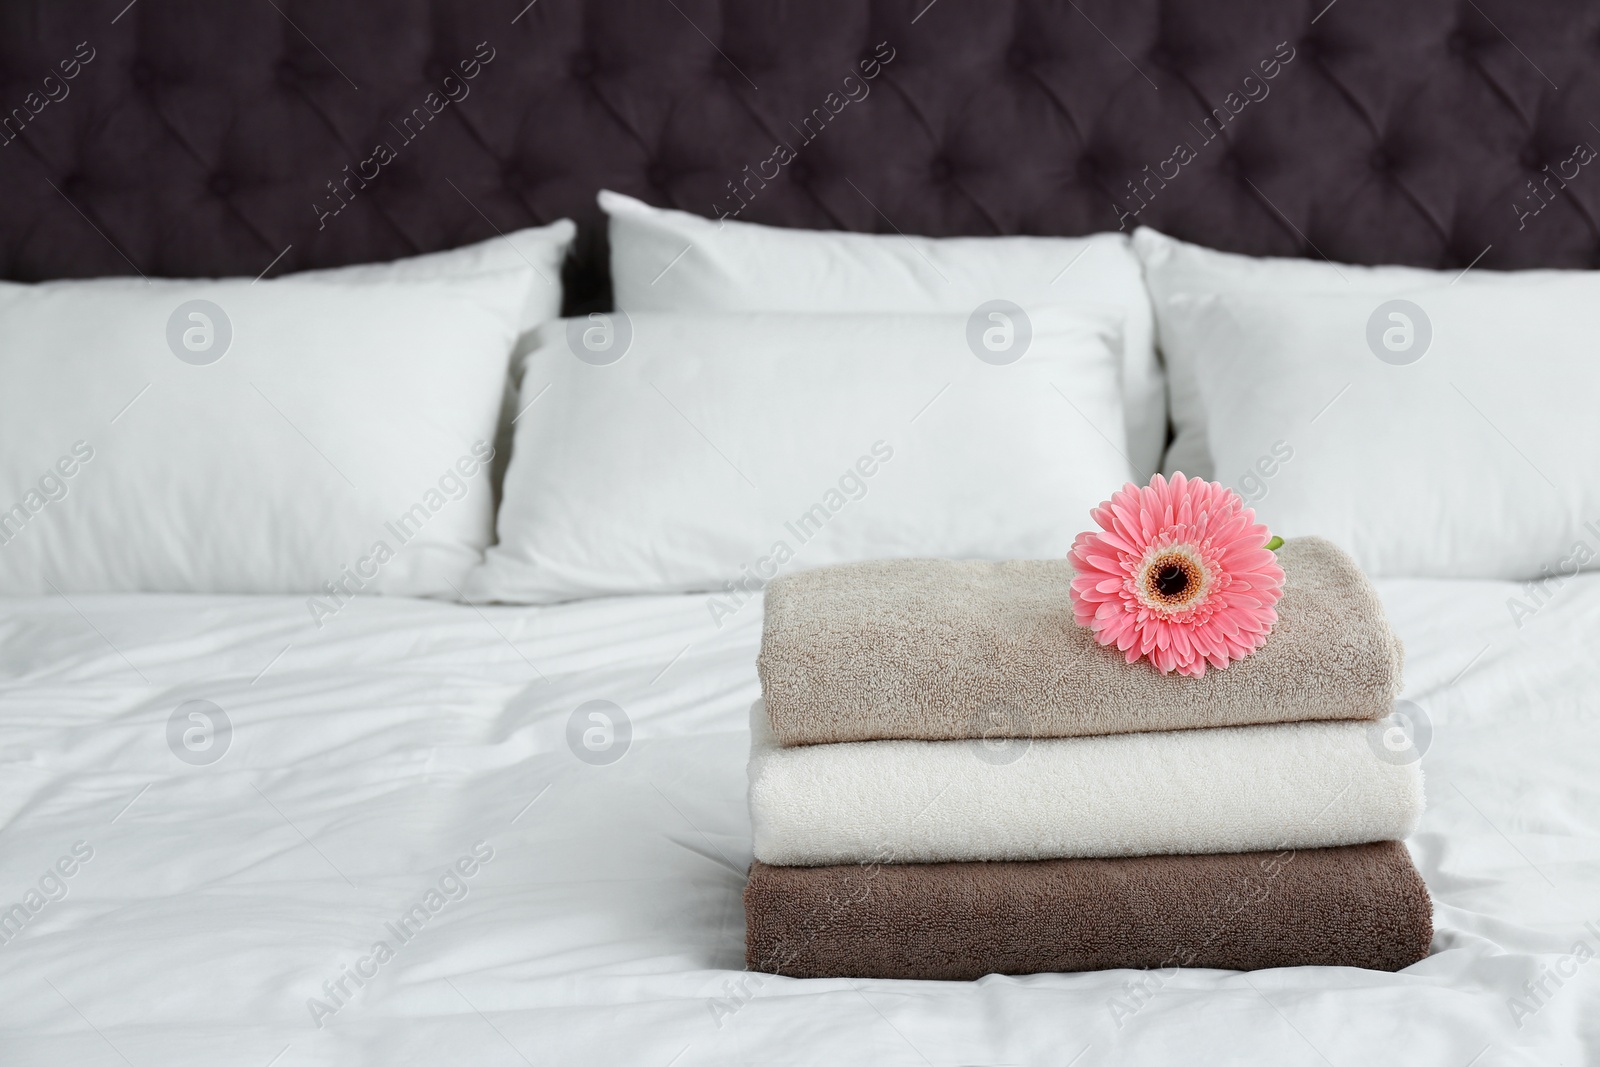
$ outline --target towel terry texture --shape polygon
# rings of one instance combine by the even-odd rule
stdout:
[[[769,864],[825,865],[886,856],[895,863],[1214,853],[1334,846],[1404,838],[1414,830],[1424,806],[1421,764],[1391,762],[1379,756],[1378,723],[1315,722],[1010,742],[880,741],[786,747],[776,743],[759,700],[751,710],[750,802],[755,858]]]
[[[1424,885],[1402,843],[1388,841],[1336,848],[1218,855],[1026,862],[845,865],[803,868],[753,864],[745,893],[748,966],[753,970],[799,977],[973,980],[987,974],[1192,966],[1245,970],[1298,965],[1348,966],[1393,971],[1426,957],[1432,933],[1431,905]]]
[[[981,737],[1067,737],[1333,719],[1375,720],[1389,714],[1401,685],[1401,651],[1371,584],[1348,555],[1321,538],[1298,538],[1277,551],[1286,578],[1277,623],[1265,645],[1249,657],[1197,679],[1159,673],[1143,661],[1131,665],[1074,622],[1068,587],[1075,571],[1067,560],[1012,561],[886,560],[830,567],[778,578],[766,591],[764,631],[758,666],[773,732],[784,746],[890,739],[948,740]]]

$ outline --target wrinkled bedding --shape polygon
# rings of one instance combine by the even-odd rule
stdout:
[[[745,773],[762,605],[753,601],[718,627],[702,597],[615,598],[533,610],[396,599],[359,599],[317,628],[298,598],[77,597],[0,602],[0,1064],[321,1065],[603,1063],[1142,1064],[1575,1064],[1600,1060],[1600,617],[1600,575],[1570,580],[1517,626],[1506,601],[1528,594],[1510,583],[1432,581],[1379,583],[1387,612],[1406,647],[1406,694],[1425,721],[1427,810],[1409,846],[1435,902],[1433,954],[1398,974],[1346,969],[1084,973],[958,982],[799,980],[745,973],[741,894],[752,853]]]

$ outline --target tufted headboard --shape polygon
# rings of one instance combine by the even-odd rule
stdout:
[[[661,205],[779,225],[928,234],[1077,234],[1145,223],[1180,237],[1241,252],[1447,267],[1600,267],[1600,125],[1600,5],[1574,0],[608,0],[231,0],[3,0],[0,20],[0,278],[23,280],[115,274],[247,276],[384,259],[453,246],[568,215],[583,232],[566,276],[572,308],[607,300],[597,189],[612,188]]]

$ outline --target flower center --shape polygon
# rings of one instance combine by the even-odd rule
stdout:
[[[1193,561],[1183,554],[1167,553],[1156,559],[1146,572],[1146,591],[1152,600],[1164,607],[1178,607],[1193,599],[1202,586],[1202,576],[1200,570]]]

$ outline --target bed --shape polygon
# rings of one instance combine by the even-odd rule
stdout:
[[[1600,578],[1582,577],[1518,631],[1504,607],[1513,584],[1427,580],[1384,583],[1381,593],[1407,648],[1408,696],[1431,717],[1432,740],[1424,756],[1429,808],[1410,846],[1436,902],[1432,955],[1400,974],[1317,968],[1247,973],[1189,971],[1161,984],[1128,970],[947,983],[787,979],[744,971],[741,895],[750,854],[744,771],[760,614],[753,610],[716,629],[701,597],[618,598],[539,609],[484,608],[375,597],[352,605],[339,631],[308,639],[299,599],[129,597],[9,602],[0,616],[4,693],[7,905],[80,841],[93,851],[56,900],[1,946],[6,1062],[328,1064],[581,1062],[1198,1063],[1583,1063],[1596,1056],[1600,967],[1576,961],[1574,945],[1600,946],[1593,906],[1600,888],[1600,803],[1592,764],[1600,734],[1593,678]],[[231,708],[231,736],[176,773],[166,734],[174,703],[207,698]],[[571,710],[591,700],[611,701],[633,726],[622,758],[601,766],[578,761],[566,738]],[[493,853],[425,922],[399,925],[460,858]],[[371,957],[379,940],[394,951],[361,986],[325,989]]]
[[[1600,1061],[1600,694],[1600,575],[1582,574],[1525,613],[1522,583],[1442,578],[1382,580],[1378,589],[1406,651],[1406,694],[1419,723],[1429,808],[1409,846],[1436,904],[1432,954],[1399,974],[1327,968],[993,976],[971,983],[791,979],[745,971],[741,895],[751,854],[745,773],[761,620],[758,598],[725,616],[703,595],[609,596],[544,607],[483,606],[409,597],[356,597],[327,628],[308,628],[304,596],[58,595],[0,601],[0,1063],[328,1065],[419,1063],[996,1063],[1573,1064]],[[1600,15],[1565,3],[1267,4],[857,2],[808,6],[710,3],[248,5],[217,15],[172,1],[75,8],[23,1],[0,10],[0,92],[8,106],[75,55],[73,89],[3,135],[0,276],[13,281],[119,275],[252,277],[425,253],[570,215],[580,234],[564,276],[568,314],[608,306],[607,247],[593,195],[602,187],[713,216],[729,182],[881,39],[898,50],[874,97],[740,210],[759,223],[896,234],[1083,234],[1142,223],[1231,252],[1456,269],[1599,266],[1600,183],[1576,183],[1531,222],[1506,206],[1600,106],[1593,56]],[[330,218],[324,183],[361,158],[360,132],[408,108],[483,42],[495,55],[460,106],[342,218]],[[1268,108],[1150,198],[1129,189],[1172,152],[1168,140],[1284,42],[1294,54]]]

